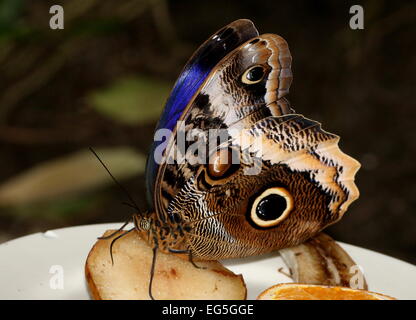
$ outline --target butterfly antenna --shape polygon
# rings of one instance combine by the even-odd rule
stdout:
[[[132,231],[136,229],[134,228],[132,228],[119,235],[112,240],[110,246],[110,254],[112,265],[114,265],[113,250],[113,245],[114,245],[116,241],[130,233]]]
[[[122,202],[122,204],[131,208],[136,209],[138,208],[134,207],[136,206],[131,204],[132,203],[126,202]]]
[[[119,229],[106,236],[102,236],[97,238],[97,239],[102,240],[106,240],[111,238],[116,234],[122,231],[123,231],[124,228],[131,222],[131,218],[125,222]]]
[[[114,182],[121,190],[123,192],[126,194],[131,203],[128,204],[129,206],[141,212],[140,208],[139,207],[130,194],[124,186],[115,178],[107,167],[104,163],[100,158],[96,152],[94,151],[92,147],[89,147],[89,149],[94,155],[98,160],[110,176]],[[124,204],[127,204],[128,203],[124,202]]]

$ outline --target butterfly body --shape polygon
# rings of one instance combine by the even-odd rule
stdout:
[[[286,98],[292,80],[290,51],[284,38],[271,34],[260,35],[249,20],[238,20],[221,30],[204,43],[188,63],[173,90],[156,129],[168,128],[172,133],[162,142],[156,141],[149,155],[147,170],[148,194],[152,213],[144,217],[136,216],[138,227],[142,218],[149,222],[146,228],[137,228],[145,232],[147,238],[152,245],[165,252],[186,252],[197,258],[211,260],[250,256],[299,244],[340,219],[350,205],[359,195],[353,177],[359,168],[358,162],[341,152],[338,146],[339,137],[321,129],[320,124],[295,112]],[[202,153],[195,156],[195,136],[203,137],[203,146],[215,146],[196,149]],[[186,153],[177,152],[181,142]],[[218,136],[218,132],[225,133],[225,140]],[[157,159],[156,152],[161,151]]]

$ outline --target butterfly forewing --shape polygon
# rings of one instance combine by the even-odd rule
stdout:
[[[228,25],[217,32],[201,45],[189,60],[178,78],[170,95],[157,125],[156,130],[163,129],[174,131],[178,121],[189,105],[189,103],[212,70],[224,56],[246,41],[258,35],[258,31],[250,20],[240,19]],[[160,168],[159,164],[163,160],[154,158],[154,152],[157,147],[163,141],[155,141],[152,145],[147,163],[146,174],[146,179],[149,205],[154,208],[155,179]]]

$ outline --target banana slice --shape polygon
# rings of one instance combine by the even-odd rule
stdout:
[[[280,254],[289,269],[291,277],[295,283],[350,287],[354,289],[368,289],[367,283],[361,269],[345,251],[329,236],[323,233],[321,233],[301,245],[280,250]]]

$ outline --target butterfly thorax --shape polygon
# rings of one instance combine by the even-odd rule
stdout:
[[[178,214],[169,215],[167,219],[162,219],[154,213],[150,213],[144,216],[136,214],[133,217],[133,221],[135,228],[143,239],[153,248],[156,247],[162,252],[169,253],[179,251],[187,251],[188,249],[185,243],[185,233],[189,231],[189,227],[183,222]]]

